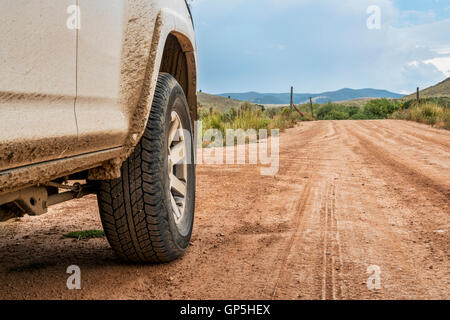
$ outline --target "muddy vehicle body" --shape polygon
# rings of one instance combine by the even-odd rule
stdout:
[[[0,4],[1,27],[0,32],[0,198],[0,221],[27,214],[38,215],[45,213],[49,206],[97,192],[101,218],[108,240],[122,259],[137,262],[163,262],[172,260],[183,254],[189,244],[193,223],[195,192],[193,125],[197,115],[196,87],[197,79],[196,45],[192,18],[187,3],[183,0],[44,0],[30,1],[2,0]]]

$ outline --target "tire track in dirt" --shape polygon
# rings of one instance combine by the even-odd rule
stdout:
[[[416,166],[420,166],[424,167],[430,165],[426,157],[424,157],[425,151],[434,154],[433,160],[441,162],[442,159],[446,159],[450,154],[441,148],[435,146],[433,147],[423,143],[424,142],[413,137],[408,137],[404,135],[399,135],[399,133],[391,128],[385,128],[380,121],[367,121],[356,124],[355,126],[358,130],[358,133],[363,135],[367,139],[378,145],[382,145],[384,150],[389,151],[393,157],[404,160],[401,156],[406,153],[412,153],[416,156],[409,162],[416,162]]]
[[[412,286],[409,290],[399,287],[398,291],[414,292],[413,297],[422,299],[431,297],[446,297],[446,291],[442,286],[443,275],[448,274],[449,258],[448,251],[450,240],[448,232],[449,225],[449,204],[450,198],[445,195],[449,182],[441,177],[425,176],[417,172],[417,167],[412,167],[408,162],[409,154],[405,154],[394,160],[394,154],[395,147],[388,144],[380,145],[380,141],[366,135],[354,133],[357,129],[366,126],[367,122],[350,123],[342,121],[343,137],[348,146],[357,146],[355,155],[363,156],[364,162],[377,163],[377,165],[369,167],[374,180],[381,188],[376,190],[380,201],[382,212],[386,211],[386,219],[391,220],[395,237],[391,241],[398,244],[398,248],[392,247],[390,242],[383,243],[383,249],[391,247],[390,252],[406,253],[402,258],[398,257],[398,261],[405,261],[402,272],[396,276],[401,284],[409,282],[407,274],[411,277],[415,277],[416,282],[404,286]],[[440,229],[444,230],[440,234],[435,232]],[[376,251],[372,251],[371,256],[376,255]],[[385,121],[381,125],[387,125]],[[399,225],[404,226],[399,229]],[[396,266],[391,264],[391,268]]]
[[[450,131],[446,130],[438,129],[432,127],[424,124],[418,123],[412,121],[398,120],[383,120],[381,121],[387,125],[398,127],[400,131],[402,131],[406,129],[409,130],[413,130],[422,132],[422,134],[430,134],[434,136],[435,138],[439,137],[443,139],[447,138],[447,142],[449,138],[450,140]]]
[[[432,136],[427,135],[426,132],[418,133],[418,131],[415,132],[410,130],[411,128],[406,125],[409,123],[402,123],[402,121],[400,121],[397,125],[403,129],[401,132],[405,135],[405,134],[416,138],[423,141],[424,142],[431,143],[437,146],[444,147],[447,152],[450,148],[450,137],[449,135],[448,140],[438,139]],[[380,125],[384,127],[391,128],[392,130],[392,127],[390,123],[385,123],[385,122]],[[443,132],[437,132],[440,134],[445,134],[444,130],[440,130]]]
[[[306,204],[310,197],[311,185],[311,179],[304,188],[296,208],[297,213],[294,222],[295,228],[290,237],[288,243],[286,247],[282,252],[282,256],[279,261],[280,266],[276,280],[270,296],[273,301],[276,294],[279,284],[283,277],[287,267],[287,261],[288,259],[297,236],[299,233],[301,227],[304,226],[303,221],[305,216],[304,212]]]
[[[291,142],[288,149],[281,152],[283,163],[290,165],[282,166],[282,174],[288,176],[298,176],[304,174],[308,174],[308,181],[301,191],[300,195],[294,207],[295,217],[292,221],[293,229],[284,249],[280,251],[277,259],[276,278],[275,282],[271,287],[269,281],[267,285],[272,288],[267,295],[271,300],[276,298],[281,285],[285,286],[291,282],[292,275],[289,271],[288,262],[291,257],[294,245],[301,239],[302,235],[305,231],[305,220],[308,216],[305,212],[313,195],[311,191],[316,178],[315,172],[317,171],[316,165],[320,165],[322,158],[322,154],[318,153],[317,144],[323,144],[335,139],[335,127],[331,124],[324,126],[315,126],[317,130],[311,131],[307,131],[311,134],[307,136],[301,136],[301,139]],[[307,155],[304,157],[299,157],[299,153]],[[300,136],[298,128],[296,133]],[[268,290],[266,286],[264,293]],[[302,158],[301,162],[297,161]]]
[[[386,144],[395,145],[399,147],[404,148],[411,152],[422,152],[427,151],[431,154],[433,154],[435,158],[446,159],[450,156],[450,148],[445,145],[442,140],[432,139],[434,141],[434,145],[430,145],[428,142],[418,138],[414,135],[408,135],[408,132],[403,130],[399,132],[381,121],[366,121],[368,122],[356,124],[369,138],[376,135]],[[415,160],[423,160],[418,158]]]
[[[327,185],[325,192],[326,196],[325,201],[321,210],[321,222],[323,230],[323,274],[322,291],[321,300],[341,300],[344,296],[344,291],[342,283],[342,273],[343,265],[340,236],[337,225],[336,208],[336,195],[338,190],[333,178]]]
[[[337,182],[340,176],[339,172],[334,172],[325,177],[325,186],[322,192],[320,212],[320,228],[322,231],[322,273],[321,294],[320,298],[323,300],[337,300],[342,299],[344,295],[343,291],[342,278],[341,272],[343,265],[340,236],[337,224],[336,199],[337,189]],[[339,136],[337,133],[335,122],[331,122],[332,132],[332,139],[326,142],[339,143]],[[336,162],[327,163],[331,169]],[[323,148],[327,150],[329,143]]]
[[[311,180],[307,193],[303,192],[297,211],[302,213],[301,219],[298,223],[296,232],[292,234],[288,249],[281,260],[281,268],[270,298],[286,298],[291,299],[297,295],[311,299],[327,298],[332,299],[342,299],[344,290],[343,290],[341,270],[343,266],[340,236],[337,227],[337,217],[335,211],[335,201],[336,191],[335,178],[324,177],[322,171],[332,169],[339,158],[330,158],[328,150],[338,141],[334,122],[324,122],[320,125],[327,130],[315,137],[313,142],[314,148],[310,150],[310,165],[306,168]],[[303,267],[307,256],[309,260],[314,261],[312,270],[305,269],[292,270],[292,266]],[[305,252],[305,246],[309,247],[310,244],[315,252]],[[299,282],[299,277],[304,279],[310,284]],[[305,272],[304,276],[299,275],[300,270]]]
[[[294,206],[295,215],[292,220],[294,227],[284,249],[279,254],[276,260],[278,267],[273,268],[276,270],[276,279],[271,290],[267,295],[271,299],[275,299],[280,282],[285,282],[287,263],[297,236],[304,227],[305,211],[306,206],[311,196],[311,187],[314,180],[314,175],[310,175],[307,182]],[[308,145],[311,145],[323,135],[321,131],[317,131],[317,127],[313,127],[313,130],[308,130],[303,134],[307,133],[300,142],[296,142],[287,150],[281,150],[281,169],[279,174],[290,176],[303,172],[313,172],[313,166],[311,158],[306,151]],[[305,156],[299,164],[298,157],[291,156],[292,152],[295,156],[300,151],[306,152],[306,158]],[[266,284],[270,286],[270,281]],[[267,292],[267,287],[263,290]],[[298,165],[302,165],[299,169]]]
[[[443,199],[450,199],[450,190],[447,185],[439,183],[415,168],[408,165],[404,161],[398,160],[385,148],[381,148],[379,145],[368,138],[367,134],[362,135],[361,133],[352,128],[348,130],[357,138],[360,143],[361,148],[365,150],[367,154],[372,154],[371,159],[387,167],[390,167],[397,172],[409,178],[409,180],[413,180],[415,184],[419,184],[424,188],[428,190],[433,189],[435,193],[439,193]],[[373,154],[377,154],[376,158]]]

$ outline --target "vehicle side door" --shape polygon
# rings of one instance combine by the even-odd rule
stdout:
[[[76,104],[76,112],[78,123],[80,152],[87,153],[109,149],[122,146],[128,132],[129,123],[123,103],[120,98],[121,62],[125,29],[127,24],[126,7],[127,1],[119,0],[79,0],[81,16],[81,27],[79,31],[78,46],[78,92]]]
[[[76,4],[76,0],[1,0],[0,5],[0,166],[0,171],[70,156],[75,152],[73,147],[77,140],[77,128],[74,110],[76,94],[76,49],[77,31],[67,27],[68,8]]]

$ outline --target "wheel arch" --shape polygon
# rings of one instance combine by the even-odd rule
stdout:
[[[197,69],[195,55],[195,49],[188,37],[177,31],[170,32],[166,39],[159,72],[163,72],[171,74],[178,82],[183,89],[185,93],[189,107],[191,119],[194,122],[197,118]]]

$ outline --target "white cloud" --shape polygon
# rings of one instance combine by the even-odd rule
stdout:
[[[450,57],[439,57],[431,59],[424,61],[424,62],[428,64],[432,64],[433,65],[448,77],[450,77]]]
[[[444,79],[444,75],[434,64],[425,62],[419,62],[415,61],[414,63],[408,63],[403,66],[401,72],[401,77],[400,79],[405,87],[404,91],[412,91],[412,88],[418,87],[424,88],[432,85]]]

